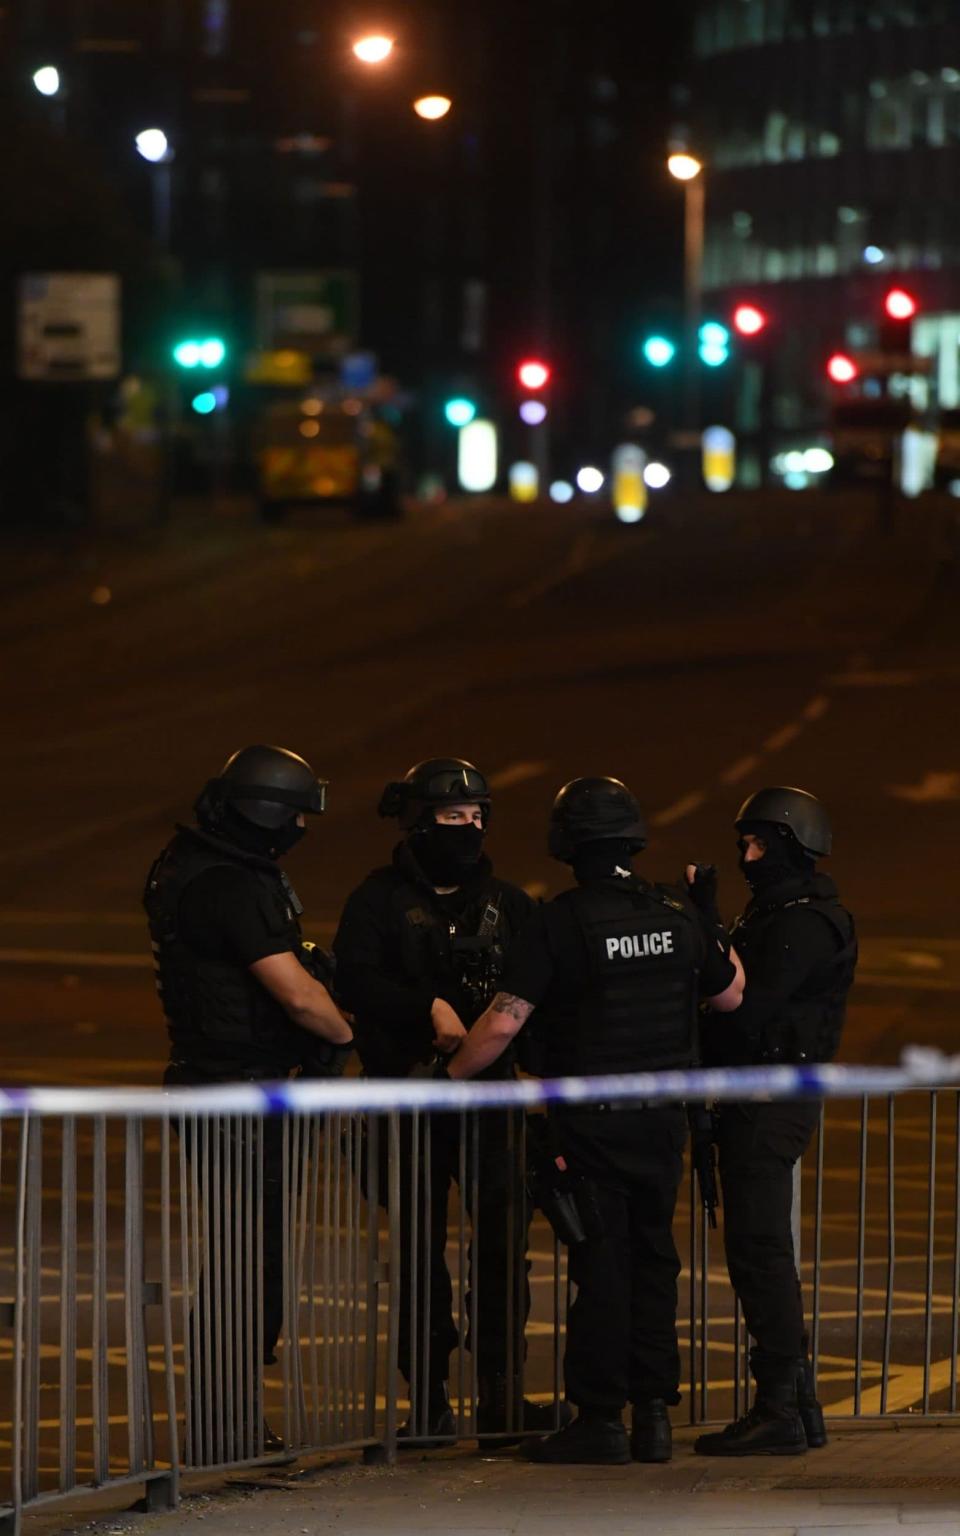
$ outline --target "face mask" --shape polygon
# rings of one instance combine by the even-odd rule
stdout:
[[[757,829],[755,835],[762,837],[767,849],[761,858],[748,861],[744,858],[742,846],[739,867],[754,893],[761,893],[791,877],[811,873],[814,864],[804,853],[792,836],[783,836],[775,825]]]
[[[438,823],[417,834],[412,845],[417,860],[427,876],[435,885],[458,885],[481,858],[484,835],[483,828],[473,825],[447,825]]]
[[[266,858],[280,857],[297,844],[305,834],[307,828],[298,826],[295,816],[279,828],[263,828],[251,822],[227,805],[224,810],[218,829],[220,835],[244,851]]]

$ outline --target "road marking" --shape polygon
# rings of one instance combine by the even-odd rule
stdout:
[[[549,762],[543,761],[520,761],[511,764],[491,776],[489,780],[489,787],[494,790],[504,789],[523,782],[542,776],[550,766]]]
[[[43,965],[100,968],[153,967],[153,960],[151,954],[115,952],[90,952],[75,950],[47,950],[4,948],[0,950],[0,964],[23,965]]]
[[[928,771],[923,779],[916,785],[887,785],[887,793],[897,798],[918,804],[937,803],[960,800],[960,773],[953,771]]]
[[[151,803],[100,820],[77,824],[62,832],[24,846],[7,848],[0,852],[0,864],[30,861],[38,857],[89,841],[97,837],[105,837],[127,826],[150,821],[171,815],[170,804]]]
[[[651,818],[651,824],[656,827],[660,827],[669,825],[692,813],[703,805],[707,796],[701,791],[695,791],[688,794],[670,806],[661,811],[654,814]]]
[[[759,765],[759,754],[750,754],[739,759],[721,774],[720,782],[726,785],[731,785],[736,783],[754,770]]]
[[[916,671],[900,669],[887,671],[873,670],[852,670],[830,676],[826,679],[827,683],[834,686],[869,688],[871,687],[908,686],[917,683],[919,675]]]
[[[796,722],[791,722],[767,738],[763,745],[763,751],[768,752],[777,752],[794,740],[801,734],[802,726]]]
[[[802,713],[804,719],[813,722],[822,717],[830,707],[830,699],[824,695],[818,695],[805,706]]]
[[[591,566],[601,564],[619,554],[620,546],[615,541],[597,550],[597,534],[592,530],[585,530],[578,535],[566,556],[561,563],[527,586],[509,595],[505,600],[504,606],[509,609],[519,609],[542,597],[571,578],[582,574]]]

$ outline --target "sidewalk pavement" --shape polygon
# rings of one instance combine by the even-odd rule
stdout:
[[[216,1482],[185,1478],[179,1510],[162,1514],[119,1513],[116,1494],[111,1499],[113,1512],[58,1508],[25,1519],[25,1536],[84,1531],[106,1536],[370,1536],[566,1536],[615,1536],[641,1528],[645,1536],[699,1536],[702,1532],[775,1536],[904,1536],[905,1527],[920,1536],[960,1536],[960,1428],[879,1424],[834,1431],[828,1447],[801,1457],[711,1461],[692,1455],[693,1429],[676,1432],[674,1461],[666,1466],[548,1468],[531,1465],[512,1451],[489,1457],[472,1449],[404,1454],[396,1467],[362,1467],[355,1457],[325,1457],[307,1465],[255,1470]]]

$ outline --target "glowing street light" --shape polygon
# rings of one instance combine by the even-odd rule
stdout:
[[[414,101],[413,108],[416,114],[422,119],[428,121],[436,121],[445,117],[451,110],[452,102],[449,97],[438,94],[432,94],[421,97]]]
[[[887,315],[893,320],[906,320],[914,317],[918,307],[916,299],[904,289],[894,288],[889,291],[885,298],[884,305]]]
[[[690,181],[696,178],[703,169],[702,162],[692,155],[685,152],[677,152],[669,155],[667,162],[668,171],[674,178],[682,182]]]
[[[352,51],[357,59],[361,62],[368,65],[378,65],[386,61],[392,53],[394,48],[394,39],[381,34],[371,34],[360,38],[354,42]]]
[[[168,137],[162,129],[155,127],[148,127],[137,133],[135,139],[136,148],[141,157],[151,163],[160,163],[170,157],[170,147]]]
[[[746,337],[756,336],[766,328],[768,318],[765,312],[753,304],[745,303],[737,306],[733,315],[733,326],[742,335]]]
[[[60,87],[60,75],[58,69],[53,65],[39,67],[34,73],[32,79],[34,86],[39,93],[46,97],[52,97],[58,94]]]

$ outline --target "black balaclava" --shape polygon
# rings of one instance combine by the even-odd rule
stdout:
[[[811,877],[815,872],[815,861],[800,845],[792,831],[776,823],[758,821],[741,824],[740,832],[762,838],[767,848],[761,859],[745,861],[742,846],[739,867],[755,895],[759,896],[790,878]]]
[[[474,825],[447,824],[435,822],[425,827],[414,829],[409,838],[410,847],[419,866],[434,886],[459,886],[473,871],[481,858],[485,829]]]
[[[278,858],[291,850],[305,835],[306,827],[299,826],[295,814],[285,823],[277,828],[264,828],[251,822],[228,803],[224,807],[217,826],[212,830],[229,842],[247,852],[266,858]]]
[[[579,882],[616,877],[619,872],[631,873],[631,861],[637,850],[636,845],[626,838],[605,838],[583,843],[576,848],[571,861],[575,877]]]

